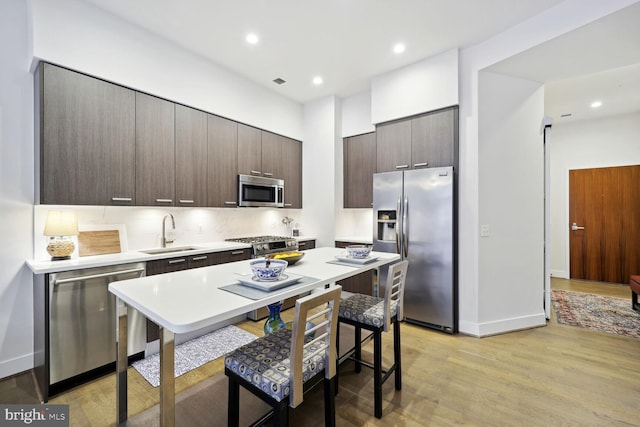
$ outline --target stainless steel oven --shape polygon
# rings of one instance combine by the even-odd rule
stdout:
[[[238,177],[238,205],[241,207],[274,207],[279,208],[284,207],[284,180],[279,179],[240,174]]]

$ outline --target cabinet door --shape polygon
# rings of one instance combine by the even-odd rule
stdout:
[[[251,258],[251,249],[247,248],[248,249],[241,249],[228,251],[220,252],[220,263],[225,263],[239,261],[243,260],[247,260]]]
[[[412,128],[411,134],[412,144],[412,168],[431,167],[453,166],[455,158],[455,141],[457,138],[457,107],[426,114],[411,120]]]
[[[165,100],[137,92],[136,97],[136,204],[146,206],[174,206],[175,182],[175,111],[174,104]]]
[[[40,202],[44,204],[84,204],[88,205],[133,204],[135,195],[134,177],[135,155],[135,94],[131,90],[49,64],[42,63],[38,70],[36,82],[40,102],[36,105],[40,123],[40,132],[37,136],[40,140]]]
[[[175,157],[176,179],[175,183],[176,199],[175,206],[206,206],[207,200],[207,114],[201,111],[180,105],[175,105]]]
[[[172,258],[149,261],[146,262],[146,275],[148,276],[167,273],[172,272],[188,269],[188,257],[175,257],[177,258]]]
[[[283,137],[282,142],[283,144],[282,148],[283,178],[285,182],[284,197],[284,204],[285,208],[302,209],[302,182],[303,178],[302,169],[302,149],[303,143],[289,138]]]
[[[284,179],[283,170],[283,141],[284,137],[267,131],[261,131],[261,153],[262,151],[261,166],[262,176],[271,178]]]
[[[310,240],[300,241],[298,243],[299,250],[304,250],[315,249],[316,247],[316,241],[313,239]]]
[[[188,268],[190,269],[194,268],[198,268],[215,265],[221,263],[220,254],[216,252],[211,253],[207,253],[190,256],[188,259]]]
[[[262,176],[262,159],[261,136],[261,130],[242,124],[238,124],[238,137],[237,141],[238,165],[238,173],[241,174]]]
[[[208,119],[208,170],[207,174],[208,188],[208,206],[215,207],[236,207],[238,194],[237,185],[238,163],[238,123],[233,121],[209,114]]]
[[[343,176],[344,180],[343,187],[343,204],[344,208],[371,208],[373,203],[373,176],[376,172],[376,132],[345,138],[343,141]]]
[[[411,165],[411,120],[398,121],[382,124],[376,127],[376,142],[377,172],[386,172],[400,170],[409,169]]]

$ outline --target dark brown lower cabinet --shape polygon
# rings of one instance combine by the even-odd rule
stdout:
[[[167,273],[184,270],[209,266],[231,262],[250,259],[251,253],[249,248],[245,249],[241,249],[200,254],[156,260],[146,262],[146,275],[148,276]],[[151,342],[159,339],[159,327],[153,322],[147,319],[147,342]]]
[[[373,295],[375,272],[374,270],[370,270],[336,283],[342,286],[344,291],[368,295]],[[340,241],[335,241],[335,247],[344,248],[349,245],[359,243]]]

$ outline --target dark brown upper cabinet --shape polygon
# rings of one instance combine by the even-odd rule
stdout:
[[[302,142],[290,138],[282,137],[282,164],[283,178],[285,182],[284,197],[284,208],[302,209],[302,184],[303,180],[302,161]]]
[[[236,207],[238,195],[237,190],[238,156],[238,123],[224,118],[208,114],[208,130],[207,134],[208,144],[208,169],[207,173],[208,191],[208,206],[215,207]]]
[[[175,104],[160,98],[136,92],[136,204],[147,206],[173,206],[175,202]]]
[[[449,108],[447,109],[425,114],[412,119],[411,121],[412,149],[412,168],[455,166],[457,158],[458,123],[458,108]]]
[[[261,130],[244,124],[238,124],[237,152],[238,154],[238,169],[237,173],[242,174],[258,176],[263,176],[262,163],[262,134]]]
[[[343,139],[343,208],[371,208],[373,201],[373,176],[376,172],[377,163],[376,150],[376,132],[349,137]]]
[[[457,169],[458,163],[458,106],[443,109],[408,118],[381,124],[376,127],[377,141],[377,172],[381,172],[432,167],[453,166]]]
[[[381,124],[376,127],[376,133],[377,172],[385,172],[409,169],[411,166],[411,120],[401,120],[392,122]]]
[[[282,157],[283,153],[283,141],[284,137],[267,131],[262,131],[261,134],[261,168],[262,176],[272,178],[283,179],[283,161]]]
[[[40,164],[39,201],[43,204],[85,205],[135,205],[135,91],[46,63],[41,63],[35,75],[37,129],[36,134]]]
[[[186,106],[175,105],[175,166],[176,170],[175,183],[176,199],[175,206],[198,207],[207,206],[207,156],[208,152],[207,131],[207,113]]]

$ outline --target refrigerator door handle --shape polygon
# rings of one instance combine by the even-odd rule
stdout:
[[[396,253],[401,254],[400,229],[400,224],[396,223]],[[397,200],[396,218],[399,219],[401,218],[401,200],[400,196]]]
[[[408,197],[405,197],[404,202],[403,216],[402,223],[403,244],[404,248],[404,258],[408,258],[408,235],[406,227],[407,227],[408,204]]]

